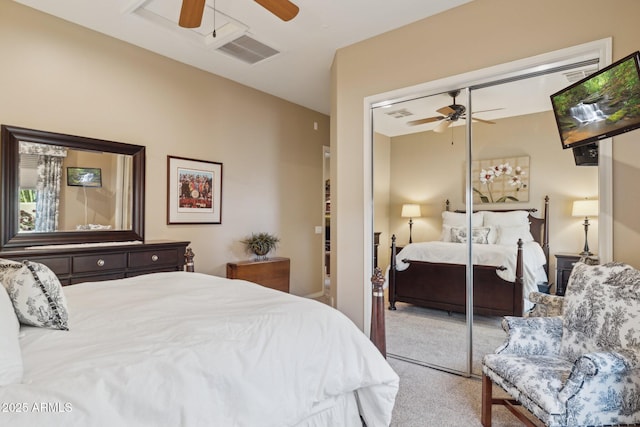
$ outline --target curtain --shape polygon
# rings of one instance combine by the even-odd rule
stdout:
[[[38,159],[37,166],[36,201],[35,224],[35,231],[48,232],[56,231],[58,228],[60,192],[63,161],[67,154],[67,148],[53,145],[33,143],[20,141],[19,150],[20,154],[26,154],[37,155]]]

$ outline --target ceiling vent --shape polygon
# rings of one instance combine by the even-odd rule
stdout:
[[[402,109],[386,112],[384,113],[388,115],[395,118],[401,118],[411,116],[414,114],[408,110],[404,108],[402,108]]]
[[[253,64],[273,56],[280,52],[246,35],[243,35],[230,42],[216,49],[227,54],[246,63]]]

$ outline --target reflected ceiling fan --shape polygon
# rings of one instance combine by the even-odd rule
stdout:
[[[182,5],[179,20],[179,26],[186,28],[198,28],[201,24],[206,0],[182,0]],[[285,22],[294,18],[299,13],[299,7],[288,0],[253,0]]]
[[[444,132],[447,128],[460,119],[466,119],[466,108],[464,105],[456,104],[456,97],[460,94],[460,90],[447,92],[453,99],[453,103],[449,105],[436,110],[441,115],[410,121],[409,120],[408,125],[414,126],[439,121],[441,122],[432,130],[435,132]],[[496,123],[488,120],[480,119],[476,117],[472,117],[472,120],[488,124],[494,124]],[[476,113],[499,110],[503,108],[496,108],[498,109],[485,110],[474,112]]]

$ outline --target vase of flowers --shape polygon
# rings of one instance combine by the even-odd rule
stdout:
[[[270,252],[276,248],[280,240],[277,236],[266,232],[262,232],[258,233],[252,233],[251,236],[241,241],[245,244],[247,252],[254,254],[257,260],[265,260]]]

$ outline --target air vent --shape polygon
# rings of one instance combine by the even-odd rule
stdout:
[[[414,115],[413,114],[413,113],[404,108],[403,109],[395,110],[384,113],[395,118],[401,118]]]
[[[598,68],[591,68],[587,69],[574,71],[571,71],[564,73],[565,76],[569,82],[569,83],[573,83],[578,81],[592,74],[598,70]]]
[[[248,36],[244,35],[224,45],[217,49],[237,59],[250,64],[254,64],[267,58],[274,56],[280,52]]]

